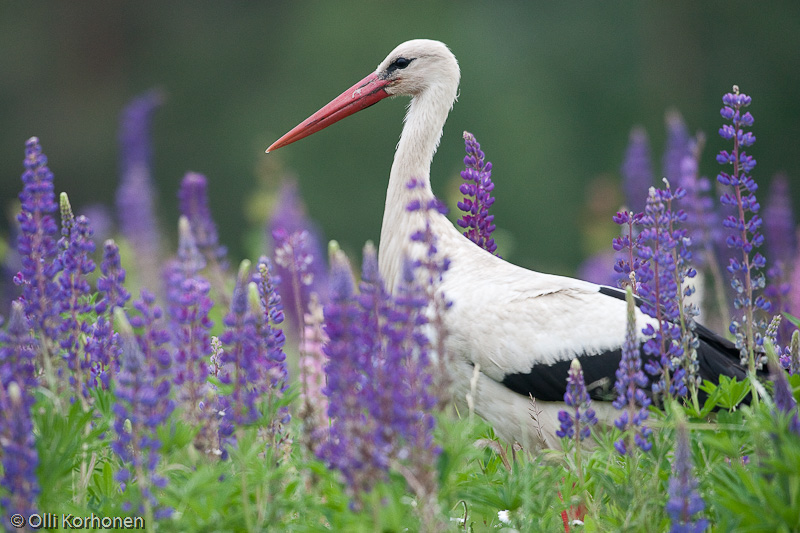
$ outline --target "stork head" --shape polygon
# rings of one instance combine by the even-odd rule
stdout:
[[[376,70],[354,85],[275,142],[267,149],[268,153],[319,131],[336,122],[389,96],[402,95],[417,97],[430,92],[443,93],[441,97],[452,103],[457,92],[460,75],[457,61],[446,45],[438,41],[423,39],[417,39],[405,42],[398,46],[381,62]]]

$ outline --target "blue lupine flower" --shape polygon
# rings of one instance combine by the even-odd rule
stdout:
[[[417,481],[417,492],[431,495],[436,489],[436,479],[431,474],[438,451],[432,440],[434,421],[431,411],[439,399],[433,394],[430,357],[431,343],[422,330],[428,322],[423,312],[430,303],[425,287],[418,285],[416,267],[411,260],[406,262],[404,276],[394,297],[388,293],[378,271],[377,254],[370,243],[365,246],[360,293],[356,294],[347,259],[341,251],[336,251],[332,258],[330,303],[325,307],[326,330],[329,340],[324,349],[328,359],[326,370],[328,381],[323,391],[329,399],[328,415],[333,421],[328,437],[318,449],[318,454],[332,467],[341,471],[353,496],[369,490],[377,480],[384,478],[392,461],[414,456],[414,463],[409,467]]]
[[[767,285],[764,290],[764,295],[770,300],[772,313],[791,312],[790,297],[792,286],[789,278],[796,252],[796,243],[795,226],[788,180],[785,174],[778,174],[773,180],[769,187],[767,200],[764,210],[764,224],[765,242],[771,266],[767,270]],[[776,344],[782,345],[787,343],[794,328],[788,321],[783,321],[778,329]]]
[[[205,258],[207,263],[218,263],[222,269],[227,268],[226,253],[227,249],[219,244],[217,228],[212,216],[208,205],[207,180],[203,174],[188,172],[182,180],[178,194],[180,213],[187,218],[197,247]]]
[[[755,293],[765,287],[765,277],[762,271],[766,265],[765,257],[756,250],[765,241],[760,231],[762,220],[758,214],[760,207],[755,195],[758,186],[750,174],[757,162],[743,150],[755,143],[755,135],[743,130],[752,126],[754,122],[752,114],[742,111],[751,104],[751,97],[739,93],[739,88],[735,85],[732,92],[723,96],[723,107],[720,112],[723,118],[732,122],[721,127],[719,133],[725,139],[733,141],[733,151],[721,150],[717,156],[719,164],[732,166],[732,172],[720,172],[716,180],[723,186],[729,187],[720,199],[722,205],[734,207],[737,213],[726,217],[722,224],[731,231],[727,238],[727,246],[738,251],[738,257],[732,257],[727,268],[732,275],[731,285],[735,291],[734,306],[741,313],[739,319],[732,321],[729,329],[736,339],[736,346],[740,350],[742,362],[752,372],[763,364],[763,334],[766,324],[763,320],[758,320],[755,314],[756,310],[770,311],[770,302],[760,295],[756,297]]]
[[[491,236],[495,228],[493,221],[495,216],[489,214],[489,209],[496,200],[491,194],[494,188],[494,184],[491,179],[492,162],[484,161],[485,155],[475,137],[470,133],[465,131],[463,135],[467,156],[463,159],[466,169],[460,173],[465,182],[460,185],[459,191],[466,196],[456,205],[465,213],[456,223],[466,230],[463,234],[482,248],[495,255],[497,246]]]
[[[591,400],[587,391],[582,369],[577,359],[573,359],[567,376],[567,388],[564,398],[566,406],[574,408],[570,411],[560,410],[558,416],[560,423],[560,429],[556,431],[556,435],[561,438],[583,440],[591,435],[591,426],[598,422],[594,411],[591,407]]]
[[[704,510],[705,505],[697,490],[698,482],[692,473],[692,466],[687,427],[685,421],[681,421],[676,427],[676,443],[673,461],[673,471],[669,484],[669,499],[665,509],[672,520],[671,533],[700,533],[706,530],[709,524],[707,519],[696,516]]]
[[[643,211],[648,192],[654,184],[650,147],[646,131],[642,128],[636,127],[631,132],[629,142],[621,169],[621,173],[623,180],[623,189],[627,208],[635,213]]]
[[[774,385],[773,394],[775,407],[779,412],[790,415],[789,429],[800,437],[800,409],[793,396],[791,387],[787,379],[785,371],[778,365],[772,365],[770,362],[770,377]]]
[[[57,227],[54,215],[58,208],[55,201],[53,175],[47,165],[47,158],[42,152],[38,138],[32,137],[26,143],[24,167],[26,171],[21,175],[24,187],[19,196],[21,203],[21,211],[17,216],[19,231],[17,247],[23,267],[14,278],[15,283],[22,286],[22,299],[25,305],[25,313],[38,331],[42,332],[48,344],[43,351],[54,350],[59,335],[57,330],[61,322],[57,303],[60,290],[56,278],[61,264],[57,260]]]
[[[181,215],[179,226],[179,256],[168,264],[166,278],[169,326],[175,348],[173,383],[176,388],[176,400],[183,405],[182,413],[187,421],[201,427],[201,435],[208,436],[206,431],[212,417],[206,401],[209,391],[207,361],[212,352],[210,331],[214,324],[208,317],[214,302],[209,298],[210,283],[198,273],[204,263],[203,257],[195,244],[194,237],[187,218]],[[201,442],[200,448],[206,450],[211,446],[208,442]]]
[[[141,347],[141,339],[137,341],[122,309],[116,308],[115,315],[121,330],[121,366],[116,378],[114,411],[115,417],[113,425],[117,437],[111,444],[111,448],[122,460],[123,466],[117,473],[116,478],[122,485],[123,492],[129,490],[134,483],[142,499],[142,507],[137,511],[160,516],[168,516],[171,510],[160,505],[153,491],[154,488],[163,488],[167,480],[156,473],[160,458],[160,442],[157,436],[158,429],[171,412],[171,403],[168,399],[168,391],[161,387],[157,368],[148,364],[147,357]]]
[[[615,425],[621,430],[634,432],[635,443],[644,451],[649,451],[653,445],[648,440],[652,431],[642,423],[648,418],[648,408],[651,402],[644,389],[648,384],[647,378],[642,370],[642,364],[636,325],[635,302],[630,288],[626,294],[628,310],[625,340],[623,344],[620,365],[616,373],[616,385],[617,397],[613,403],[614,407],[622,411],[620,417],[615,421]],[[615,443],[615,447],[620,454],[627,454],[629,442],[622,438]]]
[[[321,244],[321,232],[315,223],[307,216],[305,207],[299,194],[296,182],[290,180],[283,183],[279,193],[275,209],[269,219],[269,232],[273,243],[275,270],[275,277],[281,280],[279,290],[290,323],[295,325],[295,336],[302,338],[303,320],[312,293],[316,293],[323,304],[327,302],[327,273],[324,258],[324,250]]]
[[[81,396],[88,397],[86,384],[92,363],[87,357],[92,352],[87,352],[81,338],[91,333],[91,327],[82,315],[93,309],[88,299],[92,290],[86,277],[95,270],[95,265],[90,256],[95,250],[95,245],[92,239],[92,230],[85,216],[74,217],[67,195],[62,192],[61,197],[62,229],[62,237],[59,241],[60,253],[58,259],[62,270],[58,279],[60,288],[60,300],[57,305],[62,314],[60,347],[64,350],[64,357],[71,372],[70,379],[76,398]]]
[[[688,129],[680,113],[676,110],[671,110],[666,113],[665,120],[667,138],[666,136],[665,148],[662,157],[662,168],[663,176],[671,183],[678,183],[682,172],[681,168],[685,157],[691,156],[691,141]]]
[[[119,138],[121,156],[120,161],[120,182],[116,196],[116,201],[121,233],[136,251],[137,272],[146,285],[156,287],[159,279],[159,258],[161,245],[155,206],[155,189],[152,179],[152,152],[150,132],[151,117],[156,108],[160,106],[163,100],[162,92],[155,90],[151,90],[134,99],[124,110],[122,114]]]
[[[91,375],[86,385],[93,388],[99,384],[104,388],[108,388],[112,369],[118,372],[120,350],[118,334],[113,330],[112,317],[114,307],[124,307],[131,297],[124,285],[126,273],[121,264],[118,247],[114,241],[110,239],[104,243],[103,259],[101,263],[101,275],[97,281],[97,288],[98,296],[95,301],[94,311],[97,315],[97,319],[90,329],[90,334],[87,339],[86,351],[91,363]]]

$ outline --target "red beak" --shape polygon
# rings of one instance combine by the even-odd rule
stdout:
[[[292,143],[319,131],[344,118],[368,107],[389,96],[385,89],[389,82],[378,77],[374,72],[361,80],[272,144],[266,151],[267,153]]]

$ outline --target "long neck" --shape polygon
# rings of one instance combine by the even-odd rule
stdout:
[[[408,212],[406,208],[412,200],[426,201],[433,198],[430,182],[430,165],[439,143],[444,124],[455,97],[455,92],[443,87],[431,87],[412,99],[406,117],[401,137],[399,141],[390,174],[380,240],[379,259],[380,271],[389,291],[393,292],[402,274],[402,267],[405,256],[420,253],[419,247],[410,247],[410,236],[424,226],[424,214],[420,212]],[[434,232],[453,230],[452,224],[444,216],[434,211],[429,211]],[[413,189],[407,188],[410,179],[416,179],[422,185]]]

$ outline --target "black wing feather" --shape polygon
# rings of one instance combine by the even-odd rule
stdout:
[[[701,324],[697,324],[695,329],[699,342],[697,353],[700,379],[719,383],[719,376],[723,375],[743,380],[746,376],[746,371],[740,364],[739,352],[732,342],[713,332]],[[571,360],[566,360],[547,365],[535,365],[528,373],[516,373],[506,375],[501,383],[511,390],[525,396],[531,395],[541,401],[563,401],[566,390],[566,382]],[[615,374],[621,359],[621,346],[601,353],[586,353],[576,356],[582,367],[590,396],[593,400],[610,401],[615,398],[614,392]],[[602,294],[625,301],[625,291],[603,286],[598,290]],[[643,365],[649,357],[642,352]],[[704,401],[705,395],[701,392],[699,400]],[[636,303],[638,307],[642,302],[637,298]],[[646,387],[648,395],[651,387]]]

